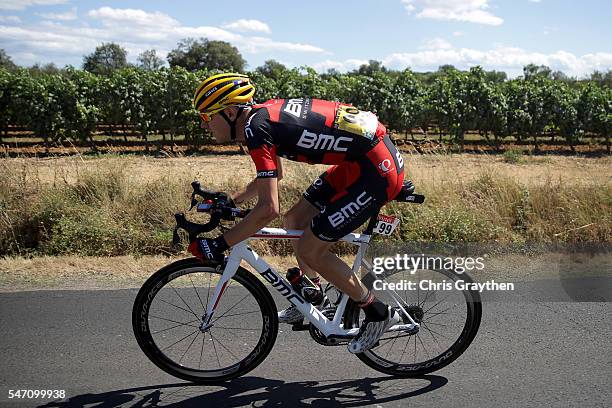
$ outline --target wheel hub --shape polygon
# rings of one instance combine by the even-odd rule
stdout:
[[[211,322],[206,323],[209,320],[207,314],[205,313],[202,317],[202,321],[199,327],[199,329],[202,333],[206,333],[207,332],[212,328],[214,324]]]

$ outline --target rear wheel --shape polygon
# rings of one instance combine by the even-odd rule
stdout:
[[[479,291],[457,288],[457,284],[469,284],[474,282],[467,273],[458,273],[451,269],[440,268],[435,270],[417,270],[414,274],[406,270],[394,270],[375,277],[388,284],[404,283],[404,289],[394,291],[395,299],[391,294],[390,289],[382,290],[372,289],[376,297],[397,310],[406,325],[411,322],[398,306],[398,298],[403,307],[420,326],[419,332],[413,334],[398,331],[386,333],[373,348],[356,356],[367,365],[379,371],[392,375],[408,377],[420,376],[437,370],[449,364],[459,357],[468,347],[476,336],[480,324],[482,311]],[[363,315],[355,303],[351,302],[347,307],[348,320],[353,327],[358,327]],[[408,282],[414,282],[414,290],[409,290]],[[423,287],[420,282],[425,282]]]
[[[150,277],[141,288],[134,303],[132,317],[133,328],[138,344],[150,360],[163,370],[176,377],[199,383],[212,383],[231,379],[245,374],[262,362],[272,349],[277,335],[278,323],[276,306],[269,292],[259,280],[245,269],[240,268],[229,282],[217,306],[209,328],[201,331],[202,318],[221,274],[214,265],[205,265],[193,258],[175,262],[163,268]]]

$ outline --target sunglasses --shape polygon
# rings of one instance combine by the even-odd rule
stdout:
[[[201,120],[207,123],[210,122],[213,118],[215,114],[219,113],[218,112],[212,113],[205,113],[201,112],[199,113]]]

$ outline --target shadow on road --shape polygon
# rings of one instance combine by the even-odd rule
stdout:
[[[440,388],[447,384],[448,380],[444,376],[428,375],[419,378],[401,379],[386,377],[355,379],[336,381],[331,380],[290,382],[253,377],[244,377],[219,385],[205,386],[182,383],[143,387],[111,391],[97,394],[85,394],[74,396],[65,401],[53,402],[39,406],[44,408],[59,407],[85,407],[94,405],[101,408],[126,406],[133,407],[154,407],[158,406],[171,407],[239,407],[243,406],[266,407],[288,406],[293,407],[353,407],[390,402],[409,398],[430,392]]]

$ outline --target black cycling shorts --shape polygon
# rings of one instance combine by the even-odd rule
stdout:
[[[312,219],[311,226],[313,234],[322,240],[334,242],[354,231],[379,211],[382,206],[395,198],[400,191],[403,183],[404,175],[403,159],[389,137],[385,136],[362,158],[356,161],[348,161],[331,167],[315,180],[303,194],[305,199],[319,209],[320,213]]]

